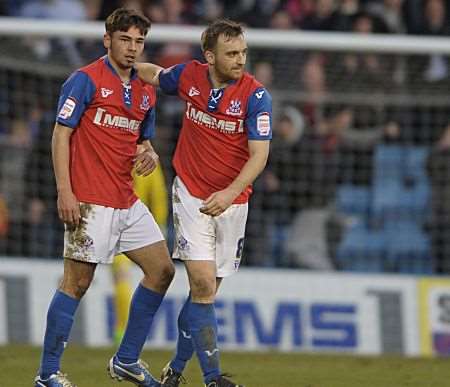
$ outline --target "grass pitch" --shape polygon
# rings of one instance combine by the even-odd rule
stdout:
[[[234,379],[248,387],[450,387],[450,359],[427,359],[419,358],[409,359],[398,357],[362,357],[338,355],[319,355],[262,353],[222,353],[221,357],[223,370],[235,375]],[[79,387],[104,387],[109,386],[125,387],[134,385],[127,383],[117,383],[108,377],[105,371],[107,362],[114,352],[114,348],[90,349],[84,347],[68,346],[63,359],[63,371],[69,374],[71,380]],[[35,347],[15,346],[0,346],[0,387],[21,387],[32,386],[40,356],[40,349]],[[150,369],[157,376],[172,354],[168,352],[146,350],[141,357],[150,364]],[[185,373],[188,382],[186,386],[203,387],[197,362],[195,359],[189,365]]]

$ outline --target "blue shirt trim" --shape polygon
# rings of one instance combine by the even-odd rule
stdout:
[[[156,116],[155,107],[152,107],[147,111],[146,116],[141,124],[139,142],[140,142],[154,138],[155,132],[156,120]]]
[[[82,115],[91,102],[95,94],[96,90],[95,84],[87,74],[79,70],[75,72],[66,80],[62,86],[58,104],[56,122],[67,127],[74,128],[78,125]]]
[[[165,94],[174,95],[178,94],[179,81],[181,76],[181,74],[186,66],[186,64],[179,64],[163,70],[159,74],[159,85],[161,89]]]
[[[272,140],[272,98],[269,92],[265,88],[261,87],[261,88],[256,89],[250,97],[248,103],[247,116],[245,121],[245,125],[247,129],[248,135],[249,140]],[[261,131],[258,131],[258,117],[264,114],[268,114],[270,118],[270,128],[268,133],[261,134]]]

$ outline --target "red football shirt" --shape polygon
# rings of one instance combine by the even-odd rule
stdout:
[[[205,200],[210,194],[226,188],[239,174],[242,168],[249,158],[248,140],[270,140],[272,136],[271,124],[272,107],[270,93],[247,72],[237,81],[222,89],[213,89],[209,77],[208,66],[197,61],[191,61],[162,71],[159,76],[161,90],[169,94],[177,94],[186,104],[182,127],[179,137],[173,161],[176,172],[192,195]],[[249,186],[235,199],[234,203],[246,203],[251,193],[251,186]]]
[[[156,97],[154,88],[140,80],[134,72],[128,85],[123,83],[105,56],[73,73],[63,85],[58,104],[57,123],[74,129],[70,143],[70,172],[73,191],[79,201],[116,208],[129,208],[137,199],[133,189],[131,171],[138,141],[151,138],[154,132],[155,120],[154,108]]]

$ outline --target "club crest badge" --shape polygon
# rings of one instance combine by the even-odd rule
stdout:
[[[242,115],[241,105],[241,101],[237,100],[231,100],[230,105],[227,109],[226,112],[226,114],[234,116],[238,116]]]
[[[150,106],[150,97],[147,95],[143,95],[142,100],[140,105],[140,109],[145,111],[149,110]]]

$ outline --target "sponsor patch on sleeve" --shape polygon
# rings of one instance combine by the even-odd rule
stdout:
[[[265,112],[261,113],[257,116],[257,128],[258,134],[262,136],[266,136],[270,134],[270,117],[269,113]]]
[[[69,97],[69,98],[66,99],[63,106],[60,110],[58,116],[58,118],[65,119],[67,119],[71,117],[74,111],[76,106],[76,102],[74,100]]]

